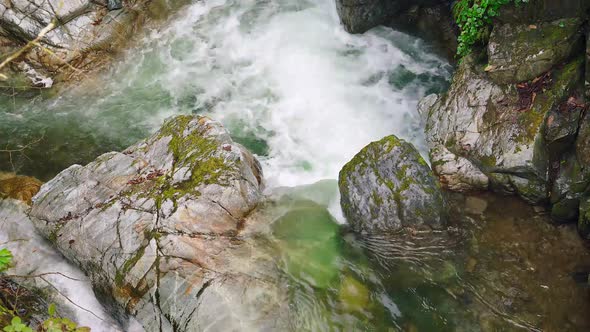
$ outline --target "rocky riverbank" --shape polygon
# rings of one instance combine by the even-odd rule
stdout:
[[[11,60],[0,68],[1,80],[0,92],[15,94],[20,93],[30,96],[57,83],[85,80],[108,66],[117,55],[124,50],[147,23],[156,21],[188,2],[176,1],[158,0],[154,1],[88,0],[60,1],[54,0],[35,2],[24,0],[8,0],[0,3],[0,62]]]

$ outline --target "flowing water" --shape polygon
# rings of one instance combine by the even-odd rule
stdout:
[[[423,243],[419,234],[407,242],[396,239],[359,239],[343,230],[336,180],[340,168],[365,145],[392,133],[408,140],[424,151],[421,123],[415,110],[418,99],[428,93],[442,91],[448,84],[452,68],[423,41],[387,28],[376,28],[363,35],[350,35],[340,27],[333,0],[202,0],[185,6],[165,24],[138,37],[137,45],[116,62],[109,73],[88,79],[82,85],[63,92],[58,97],[29,99],[3,97],[0,102],[0,142],[19,152],[0,154],[0,169],[49,179],[73,163],[85,164],[104,152],[123,149],[157,130],[165,118],[178,114],[205,114],[223,122],[237,140],[256,154],[263,166],[271,199],[254,216],[274,220],[270,236],[276,245],[278,263],[287,278],[297,330],[458,331],[496,330],[534,329],[546,322],[533,316],[546,314],[547,310],[521,309],[531,317],[518,314],[521,307],[492,310],[497,288],[470,276],[473,271],[470,253],[475,250],[471,237],[482,230],[458,234],[440,234]],[[559,298],[577,287],[564,281],[556,296],[564,308],[580,304]],[[557,320],[569,326],[586,326],[587,319],[565,315]],[[492,241],[481,249],[492,256],[504,249]],[[484,258],[478,265],[493,269],[494,265]]]

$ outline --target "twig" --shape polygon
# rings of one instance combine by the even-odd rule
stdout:
[[[48,33],[53,30],[56,26],[56,21],[54,18],[47,26],[41,30],[35,39],[29,42],[23,47],[11,55],[3,61],[0,65],[0,70],[1,70],[12,61],[20,56],[24,53],[32,48],[33,46],[38,45],[38,42]],[[6,75],[0,74],[0,78],[7,79]]]

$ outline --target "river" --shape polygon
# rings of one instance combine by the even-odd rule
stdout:
[[[492,257],[472,258],[472,252],[499,253],[507,248],[500,244],[503,235],[514,234],[514,229],[493,230],[500,238],[476,244],[471,235],[486,234],[488,219],[502,220],[494,211],[502,210],[503,203],[495,203],[470,217],[471,230],[430,244],[394,244],[375,249],[385,239],[358,239],[339,228],[345,221],[340,212],[336,181],[340,168],[365,145],[392,133],[411,142],[426,155],[421,121],[415,109],[419,99],[428,93],[444,91],[453,70],[425,41],[388,28],[376,28],[362,35],[348,35],[340,25],[333,0],[203,0],[182,7],[165,24],[148,29],[120,59],[116,59],[111,69],[55,96],[40,95],[32,99],[4,96],[0,100],[0,140],[11,149],[24,148],[22,153],[0,154],[0,169],[30,175],[47,180],[74,163],[87,163],[104,152],[123,149],[157,130],[166,118],[179,114],[204,114],[222,122],[230,131],[234,139],[253,151],[262,163],[267,185],[267,194],[278,202],[261,208],[254,217],[276,219],[272,237],[279,244],[282,269],[289,280],[298,330],[474,331],[483,324],[492,328],[534,330],[547,321],[537,317],[546,311],[510,304],[506,310],[493,307],[503,299],[522,300],[516,295],[498,296],[502,275],[489,282],[475,266],[495,267]],[[514,208],[527,213],[510,219],[512,223],[525,223],[535,212],[516,203]],[[575,290],[575,283],[564,281],[555,297],[559,299]],[[555,322],[585,327],[584,317],[573,323],[566,313]],[[411,251],[410,260],[399,254],[402,249]],[[503,270],[520,270],[518,261]],[[583,252],[577,245],[572,251],[577,255]],[[97,327],[93,331],[108,330],[113,327]],[[545,222],[545,216],[534,217]],[[424,260],[415,265],[415,258]],[[364,250],[376,254],[367,256]]]

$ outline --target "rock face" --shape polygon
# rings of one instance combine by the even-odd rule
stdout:
[[[405,0],[336,0],[337,10],[343,24],[346,30],[352,33],[363,33],[376,26],[384,24],[391,18],[402,11],[407,9],[414,5],[429,5],[444,1],[428,0],[411,1]]]
[[[80,0],[51,0],[41,1],[19,0],[0,1],[0,38],[3,52],[10,53],[20,48],[29,41],[33,40],[54,21],[56,27],[48,31],[40,41],[41,47],[35,48],[17,61],[8,75],[11,81],[21,73],[31,81],[28,83],[36,87],[49,88],[53,83],[53,79],[59,71],[63,76],[78,74],[80,70],[92,69],[105,61],[105,56],[127,41],[136,28],[140,19],[141,5],[143,1],[139,1],[122,9],[121,1],[104,0],[100,1]],[[119,10],[109,11],[106,6]],[[71,66],[75,67],[79,70],[71,70]]]
[[[502,84],[518,83],[531,80],[550,70],[554,64],[563,62],[571,55],[576,48],[581,49],[582,44],[581,21],[578,17],[568,19],[562,19],[550,22],[542,22],[534,25],[505,23],[495,26],[489,40],[488,49],[488,66],[487,71],[490,77],[495,83]]]
[[[444,200],[436,179],[427,164],[412,145],[393,136],[389,136],[380,141],[371,143],[355,156],[341,171],[339,177],[339,186],[341,194],[341,205],[345,215],[355,231],[370,234],[376,234],[396,231],[403,227],[414,227],[429,226],[433,228],[440,228],[445,225]]]
[[[555,2],[538,0],[520,7],[507,6],[495,22],[487,47],[462,60],[456,71],[449,91],[439,96],[429,96],[420,103],[420,114],[427,119],[426,132],[433,168],[446,189],[463,192],[489,189],[506,194],[516,194],[532,204],[550,204],[553,220],[560,222],[577,220],[580,214],[580,202],[584,200],[590,180],[590,161],[587,157],[590,138],[589,119],[585,112],[585,64],[588,60],[584,54],[586,38],[583,34],[584,12],[572,10],[583,5],[575,1],[565,1],[561,10],[536,12],[535,5],[554,8]],[[518,15],[521,19],[510,19],[511,15]]]
[[[61,317],[66,317],[82,326],[90,326],[97,331],[124,331],[122,327],[110,318],[95,298],[86,276],[78,269],[67,262],[59,252],[36,231],[31,220],[28,215],[30,208],[22,202],[11,199],[0,199],[0,239],[1,247],[10,250],[13,256],[13,263],[5,274],[13,276],[12,280],[0,277],[0,307],[2,300],[9,303],[13,291],[24,292],[29,294],[32,301],[23,303],[22,298],[17,298],[11,305],[23,306],[18,311],[20,316],[28,323],[33,326],[47,318],[47,305],[53,302],[57,307],[57,314]],[[11,287],[5,288],[2,283],[8,283]],[[0,313],[0,327],[3,321]]]
[[[112,300],[128,314],[135,315],[147,331],[173,330],[180,331],[259,329],[281,329],[284,300],[280,298],[282,294],[273,281],[275,265],[251,241],[250,226],[243,218],[256,207],[261,197],[262,175],[258,162],[248,151],[234,142],[220,124],[204,117],[180,116],[167,122],[159,132],[122,152],[107,153],[85,167],[74,165],[43,186],[35,198],[31,214],[38,229],[53,242],[66,257],[81,267],[91,279],[97,292]]]
[[[400,0],[335,0],[339,16],[344,27],[349,33],[363,33],[376,26],[383,25],[419,36],[433,42],[449,59],[453,59],[456,52],[456,29],[451,13],[451,0],[420,0],[416,1]]]

